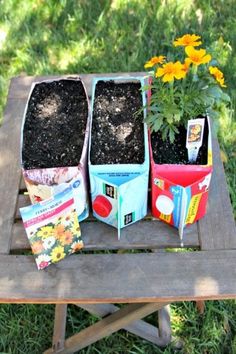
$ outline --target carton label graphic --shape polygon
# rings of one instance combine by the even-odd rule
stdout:
[[[86,186],[83,174],[79,171],[77,167],[69,167],[67,168],[54,168],[50,169],[32,170],[23,170],[23,175],[25,179],[26,186],[32,203],[36,203],[50,198],[64,190],[71,186],[73,194],[76,210],[80,221],[84,219],[88,216],[89,211],[88,202],[88,198],[86,190]],[[56,184],[53,182],[58,174],[60,177],[59,184]],[[68,180],[68,176],[75,175],[69,182]],[[48,185],[42,183],[53,183]],[[49,182],[50,177],[52,182]],[[41,184],[36,182],[41,181]],[[66,169],[66,173],[64,172]]]
[[[170,223],[171,217],[171,215],[168,215],[161,213],[159,217],[160,219],[168,223]]]
[[[131,212],[133,213],[126,214],[124,217],[124,225],[127,225],[133,222],[134,220],[135,222],[135,212]]]
[[[117,188],[108,184],[104,183],[103,186],[103,191],[105,195],[112,198],[117,199]]]
[[[187,216],[186,220],[186,224],[191,223],[189,224],[193,223],[196,217],[200,202],[202,195],[203,194],[198,194],[192,197],[190,202]]]

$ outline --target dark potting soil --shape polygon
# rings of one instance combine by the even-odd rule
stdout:
[[[37,84],[34,89],[30,98],[26,115],[23,133],[23,140],[22,161],[24,169],[76,166],[79,164],[84,142],[84,138],[88,114],[88,105],[85,92],[82,83],[78,80],[62,80]]]
[[[183,126],[179,128],[179,133],[175,137],[175,142],[171,144],[168,139],[165,141],[162,140],[160,132],[156,132],[151,134],[151,141],[153,153],[153,158],[156,164],[183,164],[187,165],[191,164],[198,165],[203,165],[207,164],[208,142],[208,136],[209,130],[208,126],[207,119],[205,119],[205,124],[203,138],[203,142],[198,155],[196,162],[190,163],[188,160],[188,154],[186,146],[186,128]]]
[[[140,164],[144,162],[144,131],[143,118],[142,114],[138,115],[134,115],[143,105],[142,101],[141,86],[140,82],[119,83],[112,81],[99,81],[96,86],[95,93],[95,97],[93,110],[92,133],[91,155],[90,159],[92,164]]]

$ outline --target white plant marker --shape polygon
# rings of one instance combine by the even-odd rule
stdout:
[[[196,161],[198,156],[199,150],[202,145],[203,136],[205,119],[203,118],[197,118],[199,119],[194,119],[188,120],[187,134],[186,137],[186,147],[188,150],[188,158],[189,162],[194,162]]]

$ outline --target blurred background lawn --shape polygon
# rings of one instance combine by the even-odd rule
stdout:
[[[171,49],[171,44],[174,38],[186,33],[195,33],[201,35],[204,45],[217,61],[225,75],[228,92],[232,99],[232,107],[222,107],[222,114],[218,133],[234,212],[236,216],[236,121],[235,117],[236,97],[236,0],[161,0],[57,0],[0,0],[0,122],[4,108],[10,77],[20,75],[29,75],[134,71],[142,71],[144,62],[155,54],[167,54]],[[206,312],[202,315],[198,314],[193,303],[180,303],[172,306],[172,319],[174,335],[184,338],[185,344],[182,353],[224,354],[236,354],[236,301],[209,301],[206,305]],[[54,309],[53,305],[0,305],[0,353],[11,353],[38,354],[51,345]],[[120,332],[91,346],[79,353],[128,353],[132,354],[175,353],[171,346],[162,350],[121,330]],[[74,330],[79,330],[96,321],[96,318],[70,305],[68,318],[67,335],[71,334]],[[156,317],[152,316],[147,319],[155,324]]]

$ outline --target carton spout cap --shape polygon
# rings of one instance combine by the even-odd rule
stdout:
[[[108,217],[112,209],[112,205],[108,199],[105,196],[101,195],[97,195],[93,202],[93,209],[95,212],[97,214],[102,217]]]

